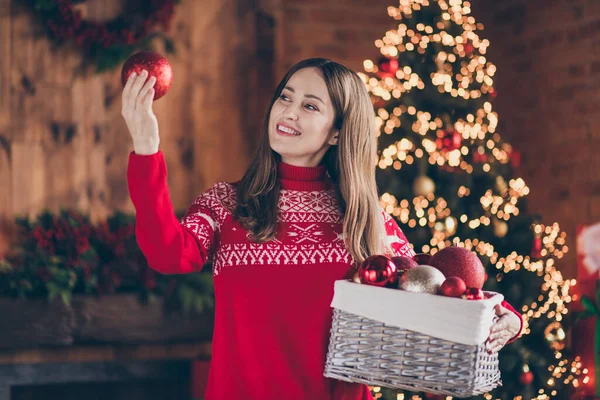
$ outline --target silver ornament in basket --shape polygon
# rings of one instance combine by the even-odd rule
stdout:
[[[469,300],[369,286],[344,280],[335,282],[335,294],[331,305],[334,309],[330,340],[324,375],[329,378],[391,388],[442,394],[458,397],[469,397],[487,392],[501,385],[497,354],[488,355],[484,344],[495,316],[494,307],[504,299],[499,293],[486,292],[490,297],[483,300]]]

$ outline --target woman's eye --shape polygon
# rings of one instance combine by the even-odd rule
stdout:
[[[311,104],[307,104],[306,107],[311,110],[318,111],[318,108]]]
[[[279,96],[280,99],[286,101],[290,99],[286,96],[287,95],[282,94]]]

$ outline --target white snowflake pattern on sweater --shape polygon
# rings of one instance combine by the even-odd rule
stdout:
[[[231,183],[219,182],[196,199],[181,222],[188,229],[193,232],[200,244],[208,249],[209,259],[213,264],[213,274],[218,275],[224,268],[243,265],[303,265],[321,263],[352,263],[352,258],[344,244],[342,232],[343,216],[334,190],[310,191],[281,190],[279,201],[279,233],[277,239],[264,243],[254,243],[249,240],[245,231],[233,218],[236,199],[236,189]],[[395,255],[414,255],[412,248],[393,219],[383,212],[387,236],[386,243],[390,245]]]

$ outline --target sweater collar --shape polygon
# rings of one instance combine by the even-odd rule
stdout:
[[[316,167],[301,167],[288,164],[280,161],[278,164],[278,175],[282,189],[306,191],[313,191],[324,190],[330,187],[331,183],[326,173],[326,169],[324,165],[320,165]]]

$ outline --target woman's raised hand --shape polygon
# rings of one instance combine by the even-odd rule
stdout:
[[[135,153],[141,155],[148,155],[158,153],[160,139],[159,137],[158,122],[152,108],[154,93],[153,87],[156,81],[155,77],[148,78],[148,71],[144,70],[138,75],[132,73],[128,79],[122,93],[122,116],[124,117],[127,127],[132,138]]]

